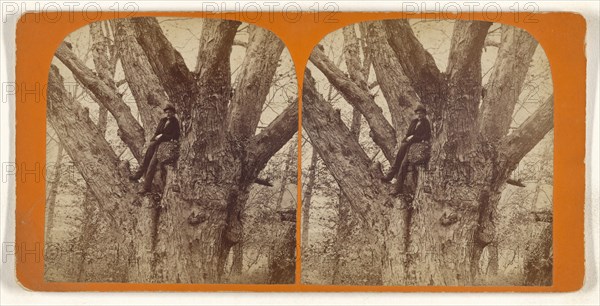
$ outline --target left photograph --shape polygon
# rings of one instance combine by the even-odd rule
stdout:
[[[294,65],[284,43],[270,30],[232,20],[176,17],[142,17],[109,20],[92,23],[68,35],[58,47],[49,70],[47,92],[45,246],[45,280],[49,282],[187,283],[291,284],[295,281],[296,246],[298,91]]]

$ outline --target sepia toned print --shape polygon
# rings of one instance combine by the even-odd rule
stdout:
[[[280,39],[270,31],[257,26],[229,20],[175,17],[169,18],[142,17],[93,22],[67,36],[56,51],[49,74],[47,114],[47,160],[55,162],[49,171],[46,189],[45,280],[54,282],[203,283],[289,284],[294,282],[296,261],[295,254],[296,180],[298,109],[296,75],[289,53]]]
[[[302,282],[306,284],[337,285],[467,286],[477,285],[551,286],[553,271],[552,233],[553,179],[553,85],[549,64],[543,49],[529,33],[513,26],[474,20],[453,20],[397,19],[364,22],[350,25],[330,34],[312,51],[303,82],[303,128],[308,138],[303,150],[302,255]]]

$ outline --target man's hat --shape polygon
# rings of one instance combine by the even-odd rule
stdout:
[[[416,113],[420,112],[427,113],[426,109],[423,105],[419,105],[415,108],[414,112]]]
[[[175,107],[171,104],[170,103],[166,105],[163,109],[164,111],[171,110],[174,112],[176,112],[176,111]]]

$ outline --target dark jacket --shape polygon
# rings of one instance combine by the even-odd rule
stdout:
[[[423,141],[429,141],[431,137],[431,128],[429,120],[427,118],[423,118],[421,122],[417,125],[420,119],[413,119],[409,126],[407,133],[404,139],[405,142],[409,136],[413,136],[409,142],[411,143],[415,143]]]
[[[179,122],[177,118],[174,117],[170,118],[164,117],[160,120],[153,138],[154,139],[157,135],[162,134],[161,138],[157,141],[161,142],[173,140],[178,140],[180,136],[180,131]],[[170,122],[167,124],[167,120]]]

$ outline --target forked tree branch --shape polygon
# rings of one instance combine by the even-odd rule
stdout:
[[[48,119],[59,137],[62,144],[74,162],[77,168],[98,199],[106,208],[117,207],[129,199],[133,199],[128,195],[134,195],[133,190],[125,175],[119,171],[119,159],[101,133],[100,129],[92,122],[84,108],[75,101],[69,98],[64,86],[64,81],[56,66],[52,65],[50,70],[48,94]]]
[[[117,53],[121,59],[121,63],[125,76],[125,80],[134,98],[141,117],[141,121],[148,132],[146,136],[152,136],[151,132],[157,125],[161,115],[162,109],[169,100],[160,80],[155,74],[149,61],[143,49],[137,42],[135,29],[132,24],[130,19],[120,19],[110,20],[114,23],[115,33],[115,42]]]
[[[131,23],[135,29],[135,35],[137,43],[141,46],[152,69],[169,98],[169,102],[175,105],[181,118],[184,123],[189,119],[191,105],[196,104],[198,95],[198,89],[195,85],[196,81],[192,72],[188,69],[182,56],[172,45],[166,37],[155,17],[130,18]],[[160,92],[156,92],[154,99],[159,100],[163,98]],[[159,104],[164,102],[155,102]]]
[[[142,157],[142,149],[144,145],[144,130],[131,113],[131,109],[124,102],[121,97],[116,91],[116,87],[110,86],[80,60],[76,56],[67,45],[63,42],[56,51],[55,56],[64,63],[77,79],[82,84],[106,107],[115,119],[121,132],[120,137],[129,148],[136,159],[140,160]]]
[[[440,93],[442,79],[442,75],[436,65],[432,55],[428,53],[416,37],[408,21],[404,19],[396,19],[392,20],[383,20],[385,26],[387,38],[389,44],[395,53],[403,69],[404,74],[408,77],[414,89],[421,98],[421,103],[426,105],[435,107],[436,100],[441,98],[443,92]]]
[[[353,139],[351,132],[342,121],[338,112],[327,103],[316,89],[314,81],[307,68],[303,84],[303,124],[310,138],[314,148],[327,165],[328,169],[335,179],[348,200],[354,211],[366,221],[376,218],[381,209],[380,204],[385,202],[383,186],[371,169],[371,161],[358,142]]]
[[[238,139],[244,140],[254,135],[262,113],[264,103],[272,84],[272,80],[278,66],[278,61],[284,48],[284,44],[275,34],[268,30],[252,25],[248,45],[246,49],[246,55],[242,64],[242,69],[239,74],[236,81],[237,86],[231,103],[229,113],[227,119],[227,128],[229,133]]]
[[[377,82],[386,100],[397,135],[396,135],[399,140],[403,138],[412,118],[413,113],[412,110],[421,102],[408,77],[404,74],[402,66],[388,42],[386,38],[385,28],[382,21],[372,21],[370,22],[365,22],[363,37],[366,37],[368,44],[367,52],[372,60]]]
[[[485,87],[485,94],[482,105],[479,112],[479,131],[486,138],[494,142],[497,141],[508,133],[514,111],[516,105],[529,69],[532,58],[538,44],[536,40],[528,33],[524,30],[512,26],[502,25],[502,37],[497,56],[494,65],[494,69]]]
[[[372,132],[372,137],[374,141],[382,150],[388,160],[394,160],[394,149],[396,145],[396,141],[395,132],[393,128],[384,116],[382,110],[375,102],[373,97],[366,91],[361,88],[347,76],[332,62],[327,57],[318,45],[311,54],[310,60],[327,78],[331,84],[341,93],[345,100],[360,111],[367,121]]]
[[[278,151],[291,139],[298,129],[298,100],[297,98],[265,128],[258,134],[250,138],[247,150],[248,157],[247,172],[254,176],[258,174],[265,166],[271,157]]]
[[[499,152],[504,158],[506,162],[505,168],[510,172],[524,156],[535,147],[554,126],[554,122],[553,118],[554,112],[554,98],[552,94],[529,118],[510,134],[504,137],[500,142]]]
[[[441,104],[443,115],[441,121],[442,130],[440,131],[452,146],[457,146],[461,150],[468,150],[467,146],[461,145],[460,142],[471,143],[464,138],[473,135],[472,131],[477,128],[475,119],[477,115],[481,98],[482,83],[481,76],[481,59],[484,42],[491,23],[489,22],[465,20],[456,20],[454,27],[446,72],[448,85],[446,97]]]

